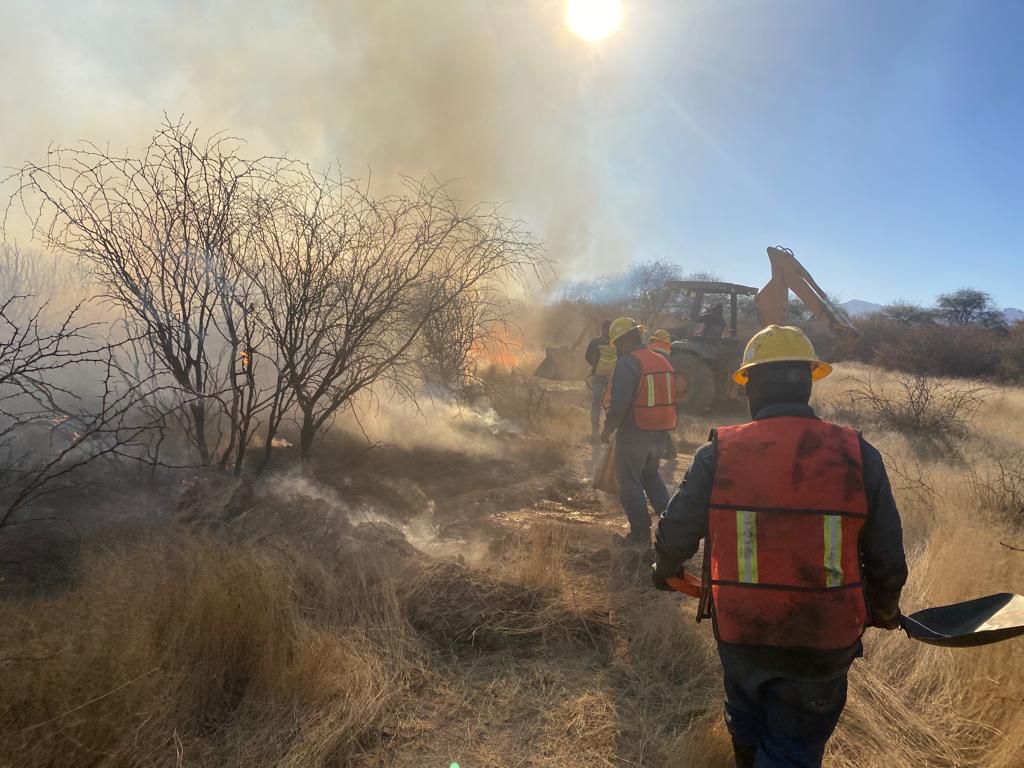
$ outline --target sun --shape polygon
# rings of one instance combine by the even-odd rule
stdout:
[[[605,39],[617,30],[622,22],[623,12],[620,0],[567,0],[566,4],[565,19],[568,28],[577,36],[590,43],[597,43]]]

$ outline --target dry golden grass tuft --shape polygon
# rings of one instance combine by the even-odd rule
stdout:
[[[1013,484],[999,458],[1024,450],[1024,434],[1011,426],[1024,423],[1024,390],[991,387],[949,452],[937,454],[914,437],[886,431],[877,421],[851,407],[845,391],[851,381],[872,377],[881,391],[898,389],[895,375],[844,364],[816,390],[817,407],[823,415],[863,428],[868,439],[882,450],[903,517],[911,573],[902,604],[906,612],[1001,591],[1024,592],[1024,555],[1002,545],[1023,538],[1018,521],[1009,521],[1000,501],[1012,498]],[[941,649],[908,641],[902,634],[868,631],[866,658],[853,666],[850,701],[830,750],[832,765],[842,768],[857,766],[986,766],[997,768],[1024,765],[1024,654],[1024,643],[1018,641],[974,649]]]
[[[539,757],[535,765],[548,765],[554,768],[573,764],[612,768],[617,764],[613,760],[619,735],[617,712],[614,702],[607,691],[591,690],[564,699],[545,715],[543,739],[538,749]]]
[[[382,731],[402,717],[410,688],[423,680],[420,652],[392,585],[328,570],[308,555],[252,545],[227,544],[180,530],[165,530],[160,539],[125,550],[96,551],[85,556],[78,586],[58,597],[23,604],[1,603],[3,700],[0,710],[0,755],[17,757],[16,765],[77,766],[100,765],[254,765],[307,766],[341,762],[382,739]]]

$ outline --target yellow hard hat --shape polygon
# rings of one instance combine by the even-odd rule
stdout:
[[[661,329],[657,329],[649,336],[649,341],[672,343],[672,338],[668,331]]]
[[[634,319],[627,317],[619,317],[612,322],[609,332],[609,340],[614,343],[619,338],[634,330],[645,331],[645,326],[636,322]]]
[[[813,382],[817,381],[829,375],[832,371],[832,366],[818,358],[811,342],[801,329],[791,326],[769,325],[753,336],[746,346],[743,356],[743,364],[733,375],[733,380],[740,385],[747,385],[749,369],[762,364],[778,362],[807,362],[811,364]]]

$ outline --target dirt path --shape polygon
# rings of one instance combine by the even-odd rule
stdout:
[[[717,681],[709,642],[699,635],[679,597],[657,593],[649,588],[646,560],[613,544],[613,535],[627,532],[619,501],[588,487],[596,451],[588,446],[575,451],[565,468],[525,479],[507,494],[505,488],[464,493],[451,507],[467,517],[449,521],[449,530],[465,531],[470,524],[488,544],[483,557],[469,558],[458,587],[446,580],[449,601],[430,621],[449,622],[446,633],[427,620],[424,632],[435,641],[444,661],[436,667],[440,684],[432,699],[440,705],[422,714],[410,733],[396,734],[386,750],[367,755],[359,765],[407,767],[458,763],[464,766],[627,766],[667,764],[686,722],[708,714],[708,702],[715,702]],[[453,640],[451,617],[460,612],[487,611],[476,604],[487,578],[543,596],[544,606],[531,605],[538,626],[505,635],[488,626],[491,617]],[[675,488],[690,459],[681,455],[675,465],[665,468],[666,480]],[[690,639],[692,649],[668,649],[667,640],[681,631]],[[492,594],[499,615],[517,610]],[[694,694],[690,705],[678,700],[680,687]],[[519,501],[532,494],[537,498],[523,506]]]

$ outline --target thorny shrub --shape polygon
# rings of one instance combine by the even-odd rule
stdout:
[[[516,370],[502,370],[498,368],[492,368],[483,375],[483,387],[491,406],[499,416],[532,431],[538,431],[544,420],[551,415],[552,405],[548,392],[539,381]]]
[[[1004,337],[1000,332],[980,327],[921,326],[902,329],[892,337],[885,340],[877,347],[872,362],[883,368],[902,371],[921,376],[943,376],[969,379],[996,378],[999,373]]]
[[[832,357],[857,360],[891,370],[920,375],[1018,382],[1024,378],[1024,322],[1008,328],[987,328],[975,325],[942,325],[931,322],[902,322],[881,312],[857,318],[858,337]],[[818,338],[814,346],[818,350]]]
[[[1004,515],[1016,523],[1024,524],[1024,452],[1017,451],[1012,453],[991,456],[988,461],[972,466],[970,480],[973,496],[983,509]]]
[[[852,378],[853,387],[848,393],[853,405],[862,409],[881,427],[905,434],[923,437],[947,444],[952,440],[966,435],[970,423],[985,400],[986,389],[980,386],[913,374],[897,374],[889,386],[884,386],[871,376]]]

